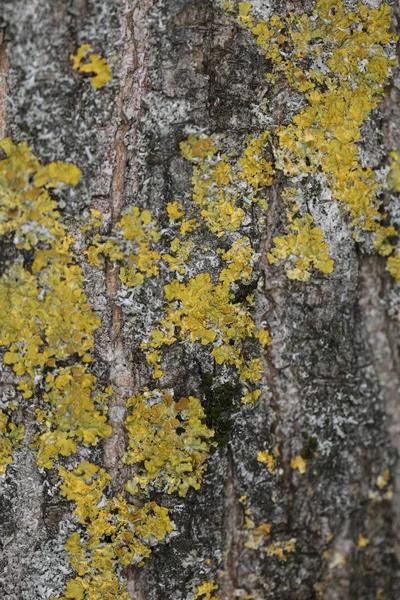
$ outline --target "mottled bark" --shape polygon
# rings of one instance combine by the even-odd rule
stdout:
[[[169,543],[156,545],[145,565],[124,570],[132,600],[191,600],[201,582],[216,580],[222,599],[251,598],[262,600],[397,600],[400,596],[400,472],[396,456],[400,448],[399,345],[400,298],[398,287],[385,268],[385,259],[372,253],[364,241],[356,242],[339,206],[324,197],[319,184],[306,188],[307,208],[323,231],[336,266],[330,275],[314,273],[309,283],[288,279],[283,268],[269,264],[266,255],[275,236],[285,233],[282,173],[265,192],[268,207],[262,232],[253,224],[247,228],[259,253],[260,282],[256,290],[256,318],[267,322],[272,341],[264,359],[264,392],[255,405],[243,405],[233,381],[229,405],[211,425],[229,432],[209,459],[202,487],[183,498],[156,491],[152,497],[168,508],[176,529]],[[93,370],[101,384],[114,386],[108,414],[114,433],[97,447],[80,448],[78,458],[99,463],[112,475],[111,493],[119,493],[133,469],[121,462],[126,446],[126,399],[153,381],[139,344],[162,313],[163,277],[141,295],[121,298],[118,268],[108,258],[102,268],[89,266],[83,258],[84,244],[79,226],[89,207],[102,211],[102,234],[106,236],[129,206],[148,208],[164,229],[169,225],[164,211],[168,201],[190,203],[192,166],[182,158],[179,145],[191,131],[226,134],[232,147],[240,147],[245,137],[265,131],[265,116],[260,107],[264,99],[267,64],[251,32],[240,27],[216,0],[0,0],[0,137],[11,136],[15,143],[25,140],[45,162],[60,160],[77,164],[83,172],[80,185],[57,196],[63,221],[75,239],[74,251],[82,257],[88,300],[103,322],[95,334]],[[23,446],[15,452],[0,491],[0,597],[6,600],[40,600],[64,595],[66,581],[74,575],[63,546],[74,527],[71,504],[59,494],[57,469],[38,469],[30,444],[36,431],[34,400],[28,398],[19,404],[18,419],[26,428]],[[362,163],[376,169],[386,164],[388,153],[399,147],[399,73],[396,67],[383,102],[365,121],[359,146]],[[205,375],[215,375],[216,367],[200,348],[189,351],[179,344],[167,349],[160,387],[173,388],[178,396],[196,395],[210,412],[216,399],[206,392]],[[86,41],[112,65],[113,82],[96,91],[81,74],[72,71],[69,55]],[[295,549],[283,560],[246,546],[245,508],[256,525],[271,523],[271,542],[296,540]],[[284,84],[269,101],[270,129],[289,123],[302,101]],[[253,0],[258,17],[312,10],[312,3]],[[1,364],[3,403],[13,395],[16,379],[9,366]],[[277,447],[275,475],[256,459],[258,451]],[[291,467],[292,459],[301,454],[308,456],[306,474]],[[202,269],[214,275],[212,258],[204,254]],[[391,477],[382,489],[376,482],[388,468]],[[202,244],[212,249],[211,234],[204,228]],[[370,542],[360,547],[359,534]],[[399,227],[399,208],[392,219]],[[397,27],[397,5],[392,20]]]

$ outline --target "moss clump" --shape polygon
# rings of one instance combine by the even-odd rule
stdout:
[[[239,410],[239,406],[238,402],[241,394],[241,387],[230,382],[222,384],[215,383],[212,373],[204,373],[202,376],[202,389],[205,399],[204,405],[207,425],[214,430],[214,440],[216,445],[211,451],[215,451],[216,447],[225,446],[228,444],[230,434],[233,424],[232,415]]]

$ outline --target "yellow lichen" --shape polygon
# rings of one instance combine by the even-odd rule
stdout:
[[[391,189],[395,191],[400,192],[400,161],[399,152],[395,151],[390,153],[390,158],[392,159],[390,163],[390,171],[388,177],[389,184]]]
[[[91,208],[90,211],[90,215],[88,219],[87,220],[86,225],[80,225],[80,230],[84,233],[85,233],[101,226],[103,221],[102,216],[102,214],[100,210]]]
[[[166,535],[172,531],[167,509],[159,506],[154,502],[149,502],[140,508],[128,502],[120,495],[107,501],[103,497],[103,492],[110,478],[103,469],[89,463],[82,463],[71,473],[63,469],[59,470],[65,481],[61,488],[62,494],[75,501],[77,506],[75,512],[80,522],[86,523],[86,535],[83,541],[76,531],[68,538],[65,548],[69,552],[71,564],[78,575],[67,583],[65,596],[59,600],[71,599],[80,600],[128,600],[129,596],[126,590],[126,581],[119,576],[120,568],[133,564],[143,565],[143,560],[151,555],[152,546],[165,539]]]
[[[175,236],[170,245],[171,254],[163,254],[162,258],[164,262],[166,262],[170,270],[170,271],[185,275],[191,262],[190,258],[193,242],[190,240],[184,242]]]
[[[223,0],[223,6],[222,6],[224,11],[232,11],[233,9],[233,0]]]
[[[264,450],[266,451],[262,451],[258,452],[257,457],[257,461],[262,463],[266,463],[268,470],[271,474],[275,474],[275,460],[274,456],[270,453],[268,449]]]
[[[59,473],[63,479],[63,483],[60,488],[62,495],[71,501],[75,502],[76,506],[74,513],[82,524],[94,519],[98,513],[97,505],[101,502],[104,490],[112,478],[107,474],[105,470],[92,463],[86,461],[79,464],[72,472],[59,465],[58,469]]]
[[[83,44],[78,49],[75,55],[71,55],[70,58],[73,63],[73,70],[83,73],[91,73],[95,74],[91,78],[91,84],[95,89],[99,89],[111,80],[111,72],[110,67],[104,58],[100,58],[98,54],[91,53],[88,58],[88,62],[81,62],[86,58],[87,54],[91,48],[91,44]]]
[[[30,270],[25,267],[22,253],[5,271],[0,281],[0,344],[7,347],[4,357],[4,363],[11,366],[18,378],[17,388],[25,398],[31,398],[40,382],[43,393],[44,409],[38,409],[38,421],[44,425],[44,431],[37,435],[35,444],[38,448],[38,463],[49,468],[55,456],[75,453],[77,440],[94,444],[99,437],[107,437],[111,429],[105,424],[106,404],[103,398],[96,412],[90,395],[95,383],[95,377],[86,373],[87,364],[93,360],[90,353],[93,342],[93,332],[101,322],[88,304],[83,289],[83,273],[69,248],[73,241],[60,221],[55,201],[50,197],[48,190],[62,184],[76,185],[81,171],[74,165],[67,165],[60,162],[42,165],[25,143],[15,145],[7,138],[0,143],[1,148],[6,154],[6,158],[0,161],[1,215],[0,231],[2,235],[11,234],[17,250],[33,250],[33,259]],[[69,367],[59,367],[58,362],[75,359],[75,363]]]
[[[210,449],[213,432],[204,424],[205,414],[199,399],[190,396],[175,402],[169,392],[157,390],[145,391],[128,399],[127,406],[132,409],[125,423],[128,435],[128,448],[123,460],[126,464],[139,465],[134,477],[128,484],[130,493],[136,493],[138,488],[146,489],[151,482],[158,487],[165,487],[168,493],[176,492],[185,497],[190,487],[199,489],[207,466],[206,459]]]
[[[304,218],[294,219],[289,226],[292,232],[285,236],[274,237],[275,247],[271,249],[267,256],[270,264],[287,259],[285,267],[288,278],[308,282],[311,276],[311,267],[313,266],[323,273],[330,274],[333,270],[334,261],[329,257],[328,250],[328,244],[323,241],[323,234],[321,228],[312,226],[313,222],[311,215],[307,214]]]
[[[213,591],[219,590],[219,586],[213,581],[209,582],[204,582],[198,586],[197,591],[194,597],[197,598],[202,598],[202,600],[223,600],[218,596],[213,595]]]
[[[263,551],[269,556],[276,556],[280,561],[287,562],[287,555],[293,552],[295,548],[297,540],[295,537],[291,539],[286,541],[279,541],[269,544]]]
[[[394,256],[388,258],[388,264],[387,262],[388,269],[392,276],[395,278],[396,282],[400,283],[400,253],[399,253]]]
[[[390,470],[391,469],[387,468],[378,476],[376,480],[376,484],[379,489],[383,489],[388,485],[390,478]]]
[[[284,19],[274,14],[268,22],[261,20],[255,24],[250,2],[239,2],[239,23],[253,32],[261,49],[274,68],[272,79],[284,77],[295,90],[305,94],[307,105],[294,116],[291,123],[275,130],[280,144],[275,150],[276,167],[289,177],[318,173],[322,174],[331,190],[333,196],[349,213],[353,227],[370,231],[375,237],[374,247],[380,254],[389,255],[394,247],[387,239],[397,234],[396,228],[382,224],[386,216],[380,209],[381,203],[377,196],[379,186],[374,170],[360,166],[356,142],[360,136],[360,127],[370,113],[379,103],[384,93],[384,83],[390,69],[397,61],[390,56],[390,45],[397,37],[390,32],[390,7],[384,3],[377,9],[368,9],[359,3],[356,10],[347,12],[342,2],[334,0],[318,0],[312,14],[295,15],[291,11]],[[393,163],[389,179],[396,190],[396,153],[392,153]],[[288,276],[303,279],[308,278],[307,270],[288,270]]]
[[[271,186],[274,178],[274,170],[271,162],[267,161],[263,156],[264,147],[266,143],[267,139],[270,135],[269,130],[258,136],[250,136],[247,141],[244,151],[244,157],[240,158],[238,162],[241,169],[240,175],[242,179],[246,179],[249,185],[253,188],[256,193],[260,187]]]
[[[246,220],[248,211],[252,203],[259,201],[258,194],[260,188],[271,185],[273,181],[273,174],[272,163],[266,160],[263,155],[265,144],[269,134],[266,132],[259,137],[251,136],[247,139],[244,150],[244,156],[237,160],[230,159],[228,155],[220,152],[221,143],[216,136],[210,137],[203,135],[196,136],[192,135],[186,141],[181,143],[182,156],[193,164],[193,200],[200,210],[201,215],[212,232],[221,237],[229,231],[237,231]],[[248,185],[243,189],[243,181]]]
[[[246,519],[246,528],[248,531],[247,538],[245,544],[246,547],[252,549],[260,549],[266,540],[269,540],[271,532],[271,524],[267,523],[262,523],[260,526],[256,527],[253,521],[248,517]]]
[[[282,561],[287,561],[287,554],[288,554],[294,551],[297,540],[293,538],[287,541],[277,541],[266,544],[270,539],[272,526],[268,523],[262,523],[257,528],[251,516],[251,509],[245,509],[245,524],[246,530],[244,547],[261,552],[269,556],[276,556]],[[243,504],[247,504],[247,499],[241,503]]]
[[[94,266],[101,266],[99,256],[103,254],[113,261],[123,261],[119,273],[120,280],[128,287],[134,287],[143,283],[145,279],[158,275],[159,271],[158,265],[160,257],[159,253],[151,249],[151,244],[160,240],[160,233],[148,210],[141,210],[136,206],[129,209],[122,217],[112,235],[103,240],[100,236],[95,236],[94,243],[85,253],[90,264]]]
[[[24,435],[24,425],[20,424],[10,423],[6,413],[0,409],[0,476],[4,475],[6,471],[7,465],[12,464],[12,457],[13,451],[19,447]]]
[[[306,469],[307,461],[299,455],[298,455],[291,461],[290,465],[292,469],[296,470],[296,469],[302,474],[306,473]]]
[[[369,540],[363,536],[361,532],[360,532],[358,536],[358,547],[363,548],[364,548],[370,544]]]
[[[185,282],[181,282],[176,279],[164,286],[165,295],[169,304],[165,312],[165,316],[160,320],[159,327],[152,332],[150,339],[142,344],[148,363],[156,366],[155,377],[161,376],[162,372],[159,366],[161,356],[160,349],[164,344],[171,345],[179,338],[192,344],[197,342],[205,346],[212,345],[211,353],[217,364],[232,365],[236,367],[243,382],[255,383],[261,380],[262,367],[260,358],[244,359],[242,352],[242,342],[248,338],[259,338],[262,346],[269,343],[269,332],[257,330],[248,310],[242,304],[231,301],[231,284],[238,281],[249,281],[252,271],[251,263],[253,254],[249,239],[241,238],[233,244],[232,248],[221,255],[228,266],[222,270],[217,283],[213,282],[209,273],[201,273]]]
[[[182,209],[182,204],[175,201],[175,202],[167,204],[167,211],[169,218],[171,222],[178,220],[184,215],[184,211]]]

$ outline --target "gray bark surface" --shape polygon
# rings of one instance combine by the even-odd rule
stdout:
[[[362,244],[356,244],[338,209],[321,201],[319,187],[307,190],[309,209],[326,233],[336,268],[331,275],[314,274],[309,284],[288,279],[282,269],[269,265],[264,252],[282,231],[281,179],[265,192],[268,203],[265,231],[248,229],[256,247],[261,249],[256,303],[259,318],[267,321],[273,342],[268,350],[265,368],[267,390],[254,406],[242,405],[234,383],[230,408],[220,416],[223,427],[232,425],[227,438],[210,457],[201,488],[184,497],[155,493],[156,502],[168,507],[177,532],[167,544],[157,545],[143,567],[126,569],[130,598],[138,600],[191,600],[201,582],[215,580],[220,587],[215,594],[226,600],[249,597],[261,600],[397,600],[400,596],[398,560],[400,553],[400,470],[396,459],[400,446],[399,369],[399,292],[381,257],[368,254]],[[104,235],[129,206],[147,207],[166,228],[165,205],[175,200],[190,202],[192,167],[181,156],[179,144],[192,128],[209,134],[224,133],[238,146],[248,134],[260,134],[265,127],[258,107],[263,99],[266,64],[251,33],[239,28],[215,0],[0,0],[3,33],[0,49],[0,133],[18,142],[25,139],[43,161],[61,160],[76,163],[83,173],[79,187],[67,190],[59,200],[63,221],[77,240],[75,252],[81,252],[78,224],[89,207],[102,210]],[[38,469],[30,443],[36,430],[33,401],[22,401],[17,416],[27,427],[23,447],[16,451],[0,491],[0,598],[6,600],[40,600],[64,594],[65,582],[74,575],[63,544],[74,529],[71,504],[58,493],[58,471]],[[162,278],[145,297],[136,296],[131,306],[117,304],[118,274],[108,262],[102,271],[84,264],[86,293],[103,324],[95,333],[95,374],[104,385],[111,383],[115,392],[108,414],[114,435],[95,448],[81,448],[78,457],[102,464],[113,475],[113,491],[120,491],[129,469],[121,463],[126,442],[124,430],[125,400],[149,382],[149,370],[139,348],[141,337],[157,319],[161,311]],[[360,148],[366,164],[378,167],[399,139],[399,73],[389,82],[386,98],[365,122]],[[204,375],[214,368],[204,355],[179,347],[168,349],[162,388],[174,388],[179,396],[196,395],[209,410],[214,399],[205,392]],[[246,546],[243,494],[247,497],[254,523],[271,523],[276,540],[297,539],[295,550],[284,562]],[[87,41],[113,64],[113,82],[95,91],[84,77],[72,71],[69,55]],[[285,87],[269,100],[275,126],[289,121],[299,106]],[[312,9],[312,2],[254,1],[261,16]],[[305,475],[289,466],[311,439],[316,439],[318,456],[309,460]],[[276,446],[280,449],[275,476],[256,461],[258,451]],[[1,364],[2,398],[11,396],[16,382],[10,368]],[[386,497],[376,486],[377,478],[389,467],[394,493]],[[370,541],[364,549],[357,544],[360,532]],[[212,261],[204,260],[203,270],[212,272]],[[211,244],[205,230],[204,245]]]

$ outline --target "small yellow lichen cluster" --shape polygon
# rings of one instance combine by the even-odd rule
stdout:
[[[274,542],[265,547],[264,552],[269,556],[275,556],[285,563],[287,560],[287,555],[291,553],[295,550],[295,547],[297,540],[296,538],[291,538],[290,540],[284,541],[280,541]]]
[[[76,452],[76,442],[82,442],[86,445],[96,445],[100,438],[108,438],[113,429],[107,423],[107,405],[111,392],[111,388],[93,395],[96,378],[87,371],[87,366],[78,363],[71,367],[61,368],[54,374],[46,375],[47,390],[42,397],[46,408],[36,410],[38,421],[46,427],[46,431],[36,436],[36,445],[38,449],[36,460],[39,466],[51,468],[58,455],[68,456]]]
[[[160,258],[159,254],[150,248],[151,242],[157,242],[160,238],[160,234],[148,210],[141,211],[135,205],[118,222],[114,237],[110,236],[103,242],[100,235],[96,235],[93,240],[94,244],[85,252],[91,265],[100,266],[99,254],[103,254],[113,261],[123,261],[123,265],[120,269],[119,276],[122,282],[128,287],[132,287],[142,284],[146,278],[158,275],[159,271],[158,263]]]
[[[83,44],[78,49],[75,55],[71,55],[70,58],[73,63],[73,70],[83,73],[91,73],[95,74],[91,78],[91,83],[94,88],[99,89],[111,80],[111,73],[110,68],[105,59],[98,56],[98,54],[92,53],[89,56],[89,62],[82,62],[91,48],[91,44]]]
[[[270,539],[272,526],[268,523],[263,523],[257,527],[251,517],[251,511],[247,508],[245,512],[246,540],[244,546],[250,549],[260,551],[270,556],[276,556],[282,561],[286,561],[288,554],[294,551],[297,540],[295,538],[285,541],[277,541],[266,544]],[[247,504],[247,499],[242,497],[241,501],[243,504]]]
[[[24,428],[23,424],[8,423],[8,416],[0,409],[0,476],[5,474],[7,466],[12,463],[12,452],[19,447],[24,435]]]
[[[322,229],[318,227],[312,227],[313,219],[310,214],[306,214],[304,218],[295,219],[289,225],[291,232],[285,236],[278,236],[274,238],[275,247],[267,254],[269,262],[273,264],[278,261],[288,259],[285,264],[285,268],[288,278],[309,282],[311,275],[311,267],[313,266],[323,273],[329,274],[333,271],[334,261],[329,257],[328,250],[328,244],[323,241],[323,236]]]
[[[390,153],[391,162],[390,160],[390,169],[388,177],[389,185],[391,189],[395,191],[400,192],[400,161],[399,152],[394,151]]]
[[[400,158],[398,152],[391,152],[390,154],[391,160],[389,176],[389,184],[391,189],[397,192],[400,192]],[[388,258],[388,270],[398,283],[400,283],[400,252],[397,250],[397,254]]]
[[[80,523],[84,524],[86,528],[85,541],[75,532],[69,537],[65,546],[70,556],[70,562],[79,575],[67,583],[65,597],[60,600],[130,600],[126,590],[126,583],[120,576],[121,568],[133,564],[142,565],[144,559],[150,556],[152,546],[165,539],[166,535],[172,531],[167,509],[158,505],[154,502],[149,502],[140,507],[130,504],[120,495],[108,500],[103,493],[111,478],[104,469],[88,462],[82,462],[72,472],[59,466],[59,472],[63,479],[61,493],[76,504],[74,513]]]
[[[211,445],[210,440],[214,434],[204,423],[205,417],[204,410],[199,400],[191,396],[175,402],[169,392],[156,390],[150,391],[146,389],[128,400],[127,405],[132,410],[125,423],[128,434],[128,449],[123,459],[125,463],[142,466],[126,487],[131,494],[137,493],[139,487],[145,489],[152,483],[158,487],[166,487],[168,493],[176,492],[185,497],[190,487],[200,489],[202,476],[207,467],[206,460]]]
[[[101,226],[103,222],[102,214],[100,210],[96,209],[90,208],[89,212],[89,216],[86,220],[85,225],[80,225],[79,227],[82,233],[86,233],[92,230]]]
[[[209,582],[204,582],[198,586],[197,592],[194,597],[197,598],[202,598],[202,600],[223,600],[218,596],[213,595],[213,591],[219,590],[219,586],[213,581]]]
[[[398,283],[400,283],[400,253],[398,253],[394,256],[388,258],[388,269],[393,277],[395,278]]]
[[[245,544],[246,547],[252,549],[260,549],[266,540],[269,540],[271,531],[271,525],[267,523],[262,523],[260,526],[256,527],[253,521],[247,515],[246,520],[247,538]]]
[[[292,123],[276,130],[280,145],[276,150],[276,167],[290,177],[321,173],[329,186],[333,196],[350,214],[353,226],[374,233],[374,247],[382,255],[389,255],[394,249],[388,238],[397,235],[396,229],[383,223],[386,216],[380,210],[381,205],[377,195],[379,184],[373,169],[360,167],[356,142],[360,137],[360,127],[370,113],[379,103],[384,93],[384,83],[390,69],[397,61],[390,57],[390,45],[397,37],[390,32],[390,7],[385,3],[378,9],[370,9],[359,3],[355,11],[346,11],[342,2],[334,0],[317,0],[313,13],[298,16],[290,12],[285,19],[274,14],[268,22],[261,20],[257,22],[251,14],[251,2],[239,2],[239,22],[256,36],[258,44],[274,67],[275,73],[268,78],[277,81],[282,75],[295,90],[305,94],[308,105],[293,117]],[[305,270],[288,270],[292,278],[308,279]],[[392,263],[391,272],[396,271]],[[324,261],[326,270],[329,262]]]
[[[266,140],[269,134],[265,132],[260,137],[250,136],[246,143],[243,157],[236,161],[230,161],[228,156],[219,152],[220,146],[216,137],[210,137],[202,135],[190,135],[186,141],[181,142],[182,156],[193,164],[193,201],[199,207],[201,215],[212,232],[221,237],[229,231],[237,231],[247,218],[246,211],[253,203],[258,201],[265,207],[265,202],[258,198],[257,194],[260,188],[272,185],[273,179],[273,173],[272,164],[264,158],[263,153]],[[243,182],[247,182],[247,186],[243,186]]]
[[[290,465],[292,469],[297,470],[298,470],[300,474],[305,474],[307,469],[307,460],[302,457],[301,455],[297,455],[291,462]]]
[[[7,236],[19,252],[17,259],[8,266],[0,279],[0,344],[8,348],[3,361],[12,367],[18,378],[17,388],[25,398],[31,398],[40,382],[45,391],[43,398],[46,408],[38,411],[39,421],[45,424],[45,431],[36,436],[39,465],[50,467],[57,454],[70,455],[77,448],[74,440],[96,444],[97,438],[109,435],[110,429],[105,423],[106,403],[103,398],[95,411],[90,395],[96,379],[85,371],[92,360],[90,353],[93,341],[93,332],[101,323],[87,302],[83,289],[83,274],[70,251],[72,242],[60,220],[55,201],[49,196],[49,190],[61,184],[77,185],[81,171],[74,165],[67,165],[59,162],[41,165],[25,142],[15,146],[8,137],[0,143],[0,147],[6,154],[6,158],[0,161],[0,185],[2,192],[0,199],[0,234]],[[58,361],[75,358],[76,362],[68,368],[58,366]],[[33,259],[30,268],[24,264],[24,251],[30,251]]]
[[[270,453],[268,449],[264,450],[266,451],[262,451],[258,452],[257,457],[257,461],[261,463],[265,463],[269,472],[272,474],[275,474],[275,457]]]
[[[164,316],[160,321],[159,327],[152,332],[150,340],[142,344],[148,362],[155,365],[155,377],[163,376],[159,364],[161,357],[161,347],[165,344],[169,345],[174,343],[179,335],[182,341],[212,346],[211,353],[218,365],[226,364],[235,366],[239,373],[241,381],[246,385],[256,383],[261,380],[262,367],[261,358],[257,357],[245,360],[242,353],[242,343],[249,338],[256,338],[264,349],[270,342],[269,333],[265,330],[259,330],[253,321],[249,309],[245,304],[232,301],[231,284],[241,281],[249,281],[252,271],[253,252],[249,240],[245,238],[239,238],[230,249],[222,254],[222,259],[227,263],[227,267],[221,270],[217,284],[213,282],[209,273],[201,273],[183,283],[175,279],[164,287],[166,299],[169,303]],[[260,394],[258,389],[253,395],[248,401],[255,400]],[[249,295],[247,301],[250,306],[252,299]]]

